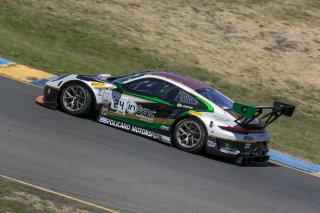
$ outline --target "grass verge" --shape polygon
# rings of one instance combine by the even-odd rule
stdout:
[[[61,197],[57,196],[34,189],[0,178],[0,212],[7,213],[11,212],[18,213],[68,213],[96,213],[103,211],[90,207],[68,200]]]

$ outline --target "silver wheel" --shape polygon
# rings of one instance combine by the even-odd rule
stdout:
[[[177,134],[176,135],[177,141],[181,147],[188,148],[188,149],[196,147],[200,142],[201,144],[202,135],[201,126],[200,128],[199,124],[191,120],[186,120],[180,124],[177,130]]]
[[[82,87],[78,85],[71,85],[64,91],[63,96],[62,98],[64,107],[68,110],[72,112],[76,112],[81,110],[85,107],[87,99],[87,94],[83,87]]]

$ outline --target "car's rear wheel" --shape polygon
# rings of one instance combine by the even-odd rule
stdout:
[[[206,135],[205,129],[201,123],[194,119],[189,118],[181,120],[177,123],[175,127],[173,132],[174,140],[176,147],[184,151],[186,151],[192,153],[197,153],[201,151],[205,145]]]
[[[73,83],[71,84],[66,86],[62,91],[60,95],[60,103],[63,110],[65,112],[71,115],[78,116],[83,116],[89,114],[92,108],[92,98],[90,93],[86,86],[83,85],[79,83]]]

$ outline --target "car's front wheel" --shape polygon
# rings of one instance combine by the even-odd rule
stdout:
[[[73,83],[71,84],[66,86],[62,91],[60,95],[60,104],[64,112],[65,112],[71,115],[78,116],[83,116],[89,114],[92,108],[92,98],[90,93],[86,86],[83,85],[78,83]]]
[[[206,135],[205,129],[201,123],[194,119],[188,118],[182,120],[178,122],[174,129],[173,134],[174,138],[174,142],[177,148],[192,153],[197,153],[201,151],[205,145]]]

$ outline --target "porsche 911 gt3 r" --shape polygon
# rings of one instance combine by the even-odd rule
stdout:
[[[238,163],[247,163],[252,160],[261,161],[269,160],[268,151],[269,133],[264,129],[281,115],[292,116],[295,107],[286,103],[274,102],[272,106],[262,105],[244,105],[233,101],[218,91],[203,83],[187,77],[168,72],[145,72],[121,77],[104,74],[100,75],[68,75],[56,77],[47,82],[44,88],[44,95],[37,98],[37,103],[53,108],[60,106],[63,111],[69,114],[77,116],[83,116],[95,110],[98,110],[98,121],[102,123],[173,145],[182,150],[193,153],[197,153],[204,150],[208,153],[233,159]]]

